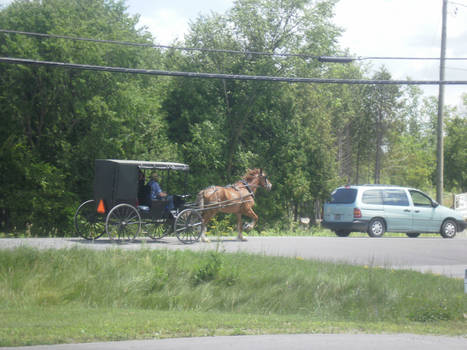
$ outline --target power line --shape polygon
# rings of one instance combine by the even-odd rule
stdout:
[[[452,70],[463,71],[467,71],[467,68],[463,68],[457,67],[446,66],[445,68],[448,70]]]
[[[460,6],[467,8],[467,5],[462,3],[451,1],[448,2],[451,4],[452,4]]]
[[[29,59],[4,57],[0,57],[0,63],[20,64],[29,65],[40,65],[44,66],[95,71],[102,71],[122,73],[161,76],[167,76],[197,78],[220,79],[234,80],[255,81],[267,81],[293,83],[314,83],[364,85],[435,85],[443,84],[448,85],[467,85],[467,81],[443,81],[411,80],[369,80],[347,79],[333,79],[313,78],[291,77],[258,76],[254,75],[239,75],[229,74],[207,73],[172,71],[154,70],[114,67],[90,65],[79,64],[47,61],[41,61]]]
[[[178,50],[185,51],[198,51],[220,53],[238,54],[247,55],[279,56],[288,57],[286,56],[296,57],[318,59],[320,56],[304,54],[273,53],[253,51],[246,51],[223,49],[195,48],[176,46],[162,45],[150,43],[137,43],[124,41],[120,41],[100,39],[95,39],[60,35],[29,32],[12,30],[0,29],[0,33],[15,34],[30,36],[35,36],[45,38],[53,38],[77,41],[83,41],[99,43],[103,43],[121,45],[132,46]]]
[[[393,56],[379,57],[373,57],[369,56],[367,57],[363,57],[359,59],[368,60],[440,60],[440,58],[438,57],[397,57]],[[453,57],[444,59],[449,60],[460,61],[467,60],[467,58],[463,57]]]
[[[40,33],[12,30],[4,29],[0,29],[0,33],[11,34],[15,34],[45,38],[52,38],[69,40],[111,44],[118,45],[166,49],[170,49],[190,52],[197,51],[203,52],[222,53],[244,55],[253,55],[277,57],[296,57],[306,59],[315,59],[324,62],[335,62],[340,63],[364,60],[439,60],[439,57],[411,57],[389,56],[364,56],[354,57],[332,56],[320,56],[308,54],[284,53],[261,52],[257,51],[221,49],[202,48],[178,46],[163,45],[151,43],[139,43],[123,41],[77,37],[61,35]],[[467,57],[458,57],[456,58],[444,58],[447,60],[467,60]]]

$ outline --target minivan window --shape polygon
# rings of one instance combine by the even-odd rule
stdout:
[[[411,190],[410,192],[414,206],[427,207],[431,207],[433,206],[432,201],[429,197],[420,192]]]
[[[373,190],[368,190],[364,192],[363,193],[362,198],[362,202],[366,204],[381,205],[383,204],[383,200],[381,190],[371,189]]]
[[[357,189],[349,188],[340,188],[331,194],[331,199],[330,203],[341,204],[349,204],[354,202],[357,194]]]
[[[405,191],[400,189],[385,189],[383,192],[383,199],[384,205],[403,206],[409,206],[409,203],[407,195]]]

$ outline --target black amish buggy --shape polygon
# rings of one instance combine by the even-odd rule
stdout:
[[[185,202],[187,194],[173,195],[173,208],[169,208],[169,201],[167,197],[158,199],[150,199],[150,189],[145,182],[146,173],[159,172],[164,173],[164,186],[169,192],[172,188],[169,186],[184,179],[182,187],[186,187],[186,175],[189,170],[189,166],[181,163],[104,159],[97,159],[95,163],[94,192],[94,199],[86,201],[79,206],[75,214],[74,221],[76,230],[79,235],[90,240],[97,239],[106,232],[110,240],[136,239],[141,232],[151,238],[156,240],[173,233],[177,236],[180,241],[187,244],[197,242],[201,236],[202,219],[200,213]],[[179,176],[183,172],[185,176]]]

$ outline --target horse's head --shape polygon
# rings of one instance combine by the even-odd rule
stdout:
[[[268,179],[266,173],[263,172],[263,169],[260,169],[259,176],[259,185],[261,186],[269,191],[271,190],[272,186],[272,185]]]
[[[257,168],[252,170],[248,170],[246,174],[243,178],[243,180],[250,184],[255,188],[260,187],[262,187],[268,190],[271,190],[272,186],[267,177],[266,173],[264,173],[262,169]]]

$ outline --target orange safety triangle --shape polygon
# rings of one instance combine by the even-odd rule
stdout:
[[[104,214],[105,212],[105,208],[103,200],[101,199],[99,202],[97,209],[97,212],[101,214]]]

